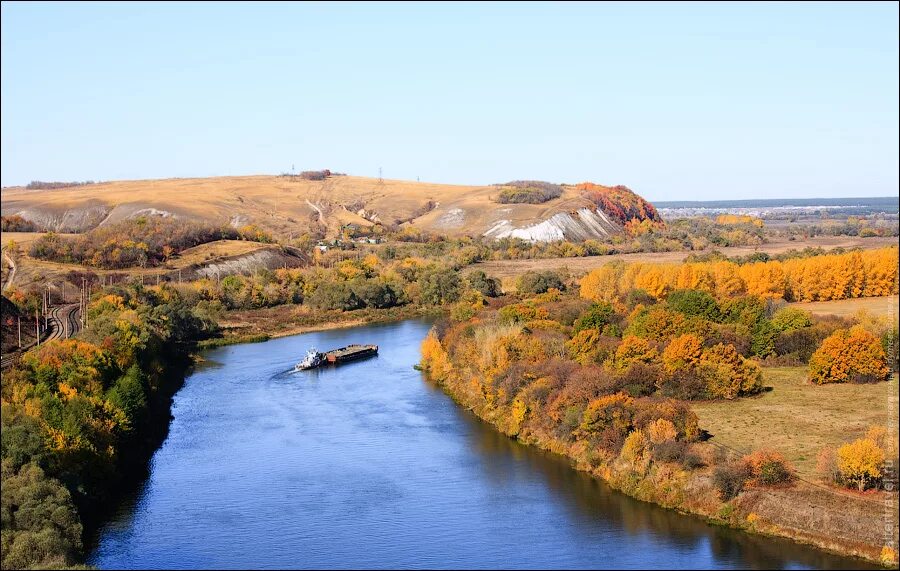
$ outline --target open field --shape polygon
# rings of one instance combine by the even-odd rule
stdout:
[[[700,419],[700,426],[712,435],[712,442],[728,446],[743,452],[761,448],[771,448],[783,454],[805,479],[815,481],[816,456],[823,447],[836,447],[862,436],[871,425],[888,425],[889,409],[894,411],[891,429],[896,434],[897,427],[898,385],[897,375],[888,383],[858,385],[852,384],[813,385],[806,382],[806,367],[764,368],[765,384],[773,389],[756,397],[729,401],[697,403],[694,408]]]
[[[31,244],[36,240],[46,234],[45,232],[2,232],[0,235],[0,243],[5,250],[11,239],[16,242],[20,250],[27,251]],[[59,236],[66,238],[77,236],[77,234],[60,233]]]
[[[261,175],[255,176],[127,181],[116,181],[52,190],[28,190],[23,187],[3,188],[2,215],[18,214],[43,226],[61,231],[83,231],[145,213],[168,214],[234,225],[256,224],[278,235],[298,235],[319,226],[330,236],[338,236],[341,224],[354,223],[365,226],[377,221],[389,224],[413,221],[416,227],[452,235],[469,234],[480,235],[502,220],[518,225],[540,222],[560,212],[569,212],[591,204],[573,187],[566,187],[561,197],[542,204],[498,204],[492,199],[498,192],[496,187],[439,184],[349,176],[333,176],[321,181],[309,181],[298,178]]]
[[[819,302],[805,302],[791,303],[790,305],[807,311],[815,315],[836,315],[842,317],[854,316],[858,311],[864,310],[874,315],[887,316],[892,316],[896,322],[900,313],[900,296],[887,296],[885,297],[861,298]]]
[[[483,271],[489,275],[500,278],[506,290],[513,288],[514,278],[529,270],[545,270],[566,268],[575,276],[584,274],[611,261],[620,260],[631,262],[653,262],[664,263],[681,262],[689,255],[703,252],[677,252],[620,254],[603,256],[563,258],[505,260],[481,262],[471,267]],[[731,257],[747,255],[758,251],[773,254],[783,253],[791,249],[802,249],[806,247],[817,247],[828,249],[840,247],[853,248],[874,249],[897,244],[896,238],[884,237],[863,238],[848,236],[820,236],[801,241],[780,240],[757,246],[746,246],[718,248],[724,255]]]

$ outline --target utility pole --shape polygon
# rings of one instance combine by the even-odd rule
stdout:
[[[21,315],[18,315],[17,318],[18,341],[18,346],[20,350],[22,348],[21,331]]]
[[[37,309],[35,312],[36,333],[37,343],[38,348],[40,345],[40,339],[41,335],[39,318]]]

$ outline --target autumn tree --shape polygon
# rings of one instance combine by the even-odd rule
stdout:
[[[699,364],[706,380],[708,393],[711,397],[730,399],[759,392],[762,388],[762,373],[760,367],[755,363],[744,358],[736,352],[733,346],[720,343],[704,350]]]
[[[849,329],[839,329],[823,341],[819,348],[812,356],[809,363],[810,380],[817,384],[853,382],[874,382],[887,380],[890,376],[886,355],[879,339],[861,327],[856,326]]]
[[[703,351],[701,339],[694,335],[688,334],[684,334],[676,337],[667,345],[662,355],[663,366],[669,372],[673,372],[683,368],[695,365],[700,361]]]
[[[632,335],[628,335],[623,338],[622,342],[618,347],[615,354],[615,360],[618,365],[623,368],[634,363],[651,363],[657,358],[659,354],[657,349],[648,340]]]
[[[878,480],[882,474],[882,470],[885,459],[885,454],[875,441],[869,438],[862,438],[840,447],[837,451],[837,467],[842,479],[850,485],[855,485],[860,492],[868,487],[877,486]]]

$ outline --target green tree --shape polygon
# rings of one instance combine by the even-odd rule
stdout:
[[[471,287],[486,297],[495,297],[501,294],[501,290],[500,282],[498,279],[489,277],[482,270],[476,270],[468,275],[467,280]]]
[[[436,269],[425,272],[418,281],[421,293],[421,298],[424,303],[432,305],[441,305],[447,303],[452,303],[458,301],[462,292],[462,283],[457,272],[451,269]]]
[[[606,302],[598,302],[591,305],[574,323],[574,332],[576,333],[586,329],[595,329],[601,332],[606,325],[610,324],[614,316],[614,311],[611,305]]]
[[[720,311],[717,303],[713,296],[707,292],[698,290],[689,289],[673,291],[667,298],[667,303],[670,308],[683,314],[689,316],[698,316],[706,319],[710,321],[719,321],[721,317]]]
[[[565,290],[565,284],[560,275],[554,271],[549,270],[545,271],[527,271],[519,277],[516,283],[517,290],[521,293],[526,293],[539,294],[544,293],[550,289]]]

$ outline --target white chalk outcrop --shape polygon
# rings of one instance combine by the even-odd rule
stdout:
[[[487,237],[498,238],[512,237],[535,242],[548,242],[564,240],[581,241],[588,239],[599,239],[621,231],[621,227],[611,221],[603,211],[598,209],[581,208],[571,213],[564,212],[558,213],[539,223],[521,227],[516,227],[508,220],[499,220],[482,235]]]

